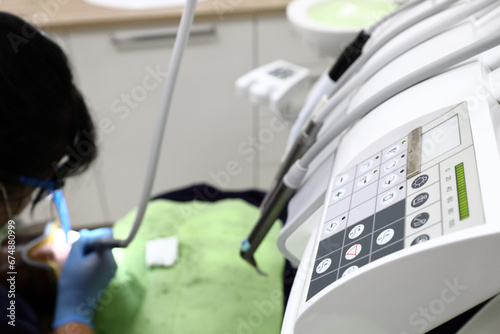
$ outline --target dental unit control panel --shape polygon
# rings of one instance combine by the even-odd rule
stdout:
[[[480,114],[489,118],[487,109],[471,111],[470,104],[463,102],[428,113],[428,118],[406,124],[407,131],[390,142],[385,138],[380,145],[374,143],[344,168],[333,165],[320,219],[302,258],[292,292],[299,300],[288,305],[284,323],[294,322],[292,331],[285,327],[282,333],[332,333],[332,327],[339,333],[424,333],[495,295],[500,289],[500,261],[497,256],[500,245],[500,231],[490,199],[485,197],[495,187],[496,179],[489,178],[487,184],[481,176],[487,168],[498,166],[498,152],[494,145],[485,148],[483,136],[491,135],[486,127],[481,127]]]
[[[462,104],[433,122],[413,131],[408,135],[334,178],[318,245],[307,295],[307,301],[333,282],[348,276],[361,267],[385,256],[448,234],[484,223],[484,219],[473,144],[466,105]]]

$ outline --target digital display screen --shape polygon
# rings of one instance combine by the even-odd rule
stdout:
[[[422,147],[421,164],[424,164],[436,158],[461,144],[458,115],[456,115],[433,128],[422,134],[421,139]]]

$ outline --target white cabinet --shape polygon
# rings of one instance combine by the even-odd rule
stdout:
[[[239,144],[245,142],[252,132],[252,113],[247,102],[234,97],[234,79],[252,68],[252,27],[250,19],[234,20],[226,19],[222,22],[197,22],[194,29],[202,32],[200,36],[193,36],[187,48],[179,75],[169,116],[153,193],[157,193],[198,182],[207,182],[224,189],[250,187],[254,184],[252,165],[238,151]],[[149,26],[129,29],[71,31],[69,47],[80,87],[92,112],[97,127],[100,131],[100,152],[95,171],[97,177],[105,221],[114,221],[136,206],[138,202],[143,183],[166,71],[174,40],[161,38],[156,41],[154,37],[168,32],[162,27]],[[126,39],[130,37],[137,41],[118,47],[111,39]],[[213,24],[203,33],[207,23]]]
[[[234,83],[237,78],[255,67],[280,58],[305,66],[323,68],[322,61],[299,40],[288,23],[284,14],[265,14],[252,16],[195,21],[192,36],[185,52],[169,116],[153,193],[156,194],[195,183],[204,182],[223,189],[267,188],[283,154],[290,125],[268,110],[252,108],[247,100],[238,98],[234,95]],[[69,180],[65,189],[70,214],[75,227],[98,225],[115,221],[137,205],[144,180],[154,128],[162,94],[165,73],[172,50],[177,24],[168,26],[148,25],[72,30],[55,32],[70,58],[77,83],[87,101],[99,135],[99,156],[93,167],[82,176]],[[35,217],[43,216],[43,207]]]

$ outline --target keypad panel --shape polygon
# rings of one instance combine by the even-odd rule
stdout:
[[[477,178],[474,150],[472,145],[451,157],[429,165],[417,175],[409,180],[406,176],[407,153],[408,147],[407,138],[402,138],[349,170],[339,174],[333,181],[333,189],[329,197],[328,206],[307,296],[308,300],[335,281],[346,278],[364,265],[403,249],[415,246],[467,226],[460,227],[460,218],[469,213],[459,206],[460,198],[460,168],[466,169]]]

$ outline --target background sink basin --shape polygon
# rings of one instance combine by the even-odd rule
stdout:
[[[82,0],[85,2],[92,5],[103,7],[121,9],[133,9],[137,10],[144,9],[152,9],[182,6],[186,3],[186,0]],[[203,0],[199,0],[200,3]]]
[[[347,44],[351,42],[360,30],[369,26],[385,15],[392,11],[396,7],[395,0],[293,0],[287,7],[287,17],[307,44],[323,56],[336,58]]]

